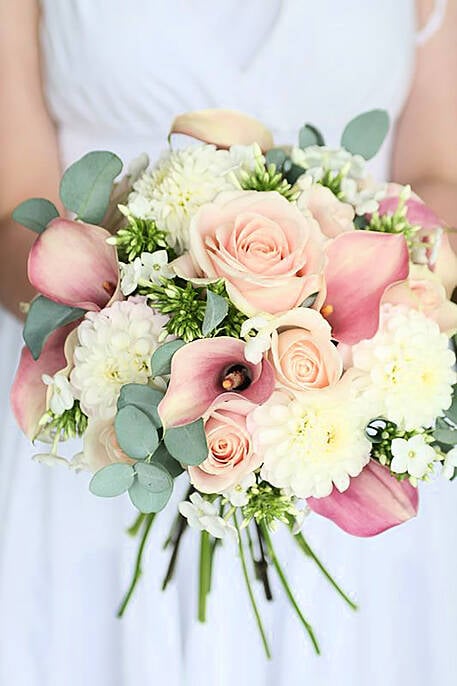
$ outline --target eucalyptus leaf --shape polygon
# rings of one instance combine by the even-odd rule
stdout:
[[[382,144],[387,134],[389,127],[389,114],[384,110],[376,109],[364,113],[356,117],[348,123],[342,135],[341,144],[345,149],[354,154],[359,154],[367,160],[371,159],[378,151]]]
[[[293,163],[288,159],[288,164],[284,166],[284,176],[291,185],[295,184],[299,177],[305,173],[305,169],[302,167]]]
[[[57,329],[81,318],[85,315],[86,311],[82,309],[60,304],[53,301],[39,294],[32,302],[29,309],[23,331],[23,337],[26,345],[29,349],[34,359],[37,360],[41,353],[44,345],[50,334]]]
[[[445,413],[448,418],[454,423],[457,424],[457,384],[455,384],[453,388],[452,404],[451,405]]]
[[[180,462],[186,465],[196,466],[202,463],[208,456],[208,449],[202,418],[196,421],[181,427],[171,428],[166,430],[164,436],[164,442],[167,449],[172,456]]]
[[[43,232],[51,220],[59,217],[59,212],[52,202],[43,198],[33,198],[25,201],[16,207],[12,214],[13,220],[39,234]]]
[[[155,350],[151,359],[151,375],[154,377],[170,374],[171,370],[171,361],[174,353],[186,344],[182,339],[176,339],[176,340],[165,343]]]
[[[159,443],[158,432],[151,418],[143,411],[132,405],[127,405],[119,410],[115,419],[115,429],[117,440],[122,451],[132,458],[140,460],[155,452]]]
[[[133,505],[141,512],[146,514],[159,512],[166,506],[171,496],[172,488],[159,493],[155,493],[142,486],[138,479],[135,479],[128,492]]]
[[[207,290],[207,302],[202,327],[203,336],[207,336],[216,329],[226,316],[228,312],[228,303],[226,299],[221,296],[216,294],[209,290]]]
[[[135,465],[135,470],[139,483],[145,488],[153,493],[162,493],[171,490],[173,486],[173,481],[171,476],[163,466],[153,463],[146,463],[140,462]]]
[[[126,491],[132,486],[135,477],[135,473],[132,466],[124,463],[115,463],[107,466],[96,472],[91,479],[89,486],[90,491],[95,495],[103,497],[114,497],[120,495]]]
[[[457,445],[457,430],[453,430],[449,428],[450,429],[436,429],[433,433],[434,438],[439,442],[448,445]]]
[[[284,150],[280,148],[273,148],[268,150],[265,155],[265,159],[267,164],[274,164],[279,171],[288,157],[287,156]]]
[[[121,389],[117,404],[118,410],[130,405],[134,406],[147,414],[157,428],[161,428],[161,421],[158,414],[157,407],[162,399],[164,394],[160,391],[143,384],[138,384],[132,383],[124,385]]]
[[[63,175],[60,186],[60,198],[67,209],[75,212],[78,218],[89,223],[96,224],[101,222],[107,210],[114,179],[118,176],[122,169],[122,163],[119,157],[112,152],[102,151],[95,151],[87,154],[70,166]]]
[[[166,448],[162,442],[155,452],[151,464],[159,464],[165,468],[173,478],[175,478],[182,474],[184,470],[180,463],[174,458],[170,454]]]
[[[324,139],[320,131],[315,127],[307,122],[300,130],[299,133],[299,148],[304,149],[313,145],[323,146],[325,143]]]
[[[300,305],[300,307],[305,308],[309,308],[313,306],[319,294],[319,292],[315,292],[308,296]]]

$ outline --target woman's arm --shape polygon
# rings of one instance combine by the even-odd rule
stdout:
[[[445,19],[439,30],[422,46],[418,48],[417,61],[411,92],[397,129],[393,161],[393,179],[401,183],[410,183],[415,191],[444,219],[453,227],[457,226],[457,0],[448,0]],[[418,12],[420,25],[424,25],[434,4],[433,0],[418,0]],[[457,232],[450,235],[454,248],[457,252]]]
[[[35,236],[32,232],[14,223],[10,217],[15,206],[29,197],[46,197],[58,204],[58,187],[60,171],[56,134],[47,110],[42,90],[38,33],[39,27],[39,13],[37,0],[0,0],[0,303],[19,315],[19,302],[30,299],[33,293],[26,277],[26,261],[28,252]]]

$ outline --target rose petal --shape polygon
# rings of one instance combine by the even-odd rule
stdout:
[[[240,112],[220,109],[206,109],[178,115],[174,120],[170,130],[170,134],[184,134],[207,143],[211,143],[220,148],[228,148],[233,145],[248,145],[257,143],[263,151],[273,148],[273,138],[271,132],[259,121]]]
[[[401,481],[392,476],[387,468],[382,466],[377,461],[371,460],[358,477],[352,478],[348,489],[341,493],[334,488],[330,496],[322,498],[308,498],[307,503],[311,510],[331,520],[345,531],[353,535],[363,537],[373,536],[402,523],[415,516],[418,509],[418,491],[407,480]]]
[[[376,333],[379,323],[379,305],[384,292],[389,285],[407,278],[409,270],[409,256],[407,244],[403,236],[362,231],[341,234],[329,244],[327,249],[328,263],[325,270],[327,289],[326,304],[332,311],[326,316],[332,327],[334,338],[344,343],[353,344],[365,338],[370,338]]]
[[[115,248],[105,242],[110,234],[102,228],[92,225],[58,218],[53,220],[35,242],[30,253],[28,264],[28,273],[31,284],[41,293],[56,302],[89,310],[99,310],[107,304],[115,293],[119,282],[119,270]]]

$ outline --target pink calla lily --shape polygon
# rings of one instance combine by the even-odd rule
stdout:
[[[418,490],[411,485],[408,480],[400,481],[390,474],[389,470],[372,459],[359,476],[352,478],[349,488],[341,494],[335,487],[331,495],[323,498],[308,498],[307,503],[311,510],[331,520],[347,533],[361,537],[368,537],[376,535],[388,529],[398,525],[417,515],[418,507]]]
[[[106,240],[111,235],[104,229],[97,226],[60,218],[53,219],[46,229],[37,239],[32,247],[28,262],[28,270],[29,280],[36,290],[53,301],[82,309],[97,311],[106,306],[119,292],[119,269],[115,247],[108,244]]]
[[[220,148],[228,148],[233,145],[248,145],[257,143],[264,152],[273,147],[273,138],[271,132],[260,122],[254,118],[237,111],[218,109],[206,109],[182,114],[176,117],[171,126],[170,134],[184,134],[207,143],[213,144]]]
[[[33,441],[39,431],[39,421],[46,410],[47,387],[42,380],[42,375],[47,374],[51,376],[66,367],[68,361],[65,354],[64,350],[67,339],[78,322],[74,322],[53,332],[49,337],[45,344],[39,359],[35,361],[27,347],[23,348],[18,369],[12,387],[10,396],[13,412],[22,431]]]
[[[364,231],[356,231],[342,234],[329,243],[327,250],[328,261],[325,270],[327,289],[326,302],[322,310],[332,327],[334,339],[344,343],[354,344],[365,338],[370,338],[376,333],[379,323],[379,306],[386,288],[396,282],[407,278],[409,271],[409,254],[406,242],[402,235],[387,234]]]
[[[194,421],[203,416],[213,402],[222,394],[232,391],[257,404],[266,401],[274,390],[274,374],[271,365],[264,359],[258,364],[249,363],[244,356],[245,344],[240,340],[228,337],[216,337],[218,338],[196,340],[180,348],[172,358],[170,382],[166,393],[157,410],[165,427],[178,427]],[[233,377],[233,367],[245,370],[247,385]]]

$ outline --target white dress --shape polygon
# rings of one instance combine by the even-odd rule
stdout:
[[[360,611],[354,615],[282,532],[277,533],[278,550],[305,612],[320,638],[324,656],[316,658],[292,611],[274,583],[275,604],[260,603],[273,645],[274,660],[265,662],[234,549],[217,551],[214,587],[209,600],[209,625],[196,622],[197,570],[197,539],[191,531],[184,539],[176,577],[164,595],[159,586],[169,556],[160,550],[172,517],[166,513],[155,524],[137,595],[122,622],[113,617],[132,568],[135,545],[123,532],[135,515],[126,499],[102,500],[88,494],[86,477],[58,468],[52,469],[30,462],[32,448],[16,429],[8,407],[7,392],[20,346],[19,326],[4,313],[0,317],[0,468],[0,683],[10,686],[141,686],[165,683],[169,686],[294,686],[299,684],[351,686],[450,685],[456,684],[455,637],[457,626],[457,558],[454,527],[457,522],[456,484],[439,483],[423,488],[419,518],[372,540],[353,539],[317,515],[307,519],[305,534],[339,580],[360,603]],[[46,0],[43,4],[42,37],[46,88],[50,109],[57,122],[63,166],[91,149],[111,149],[128,161],[146,149],[153,159],[165,145],[167,128],[175,113],[214,106],[237,108],[256,115],[275,130],[277,142],[288,142],[305,120],[319,125],[330,144],[337,144],[344,124],[357,113],[380,106],[388,110],[394,123],[406,99],[413,68],[416,35],[414,0],[250,0],[191,0],[130,0]],[[391,138],[371,167],[380,178],[388,176]]]

